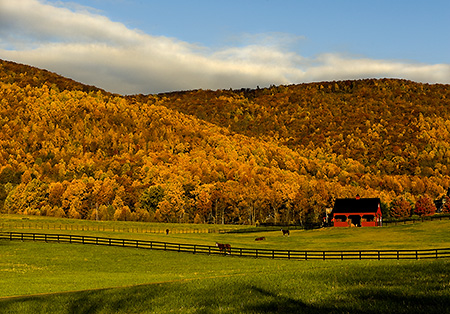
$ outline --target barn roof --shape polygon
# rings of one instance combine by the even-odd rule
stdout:
[[[341,199],[336,199],[333,209],[332,213],[336,214],[337,213],[365,213],[363,212],[372,213],[376,213],[378,210],[380,202],[380,198],[343,198]]]

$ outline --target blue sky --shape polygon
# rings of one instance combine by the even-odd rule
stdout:
[[[192,89],[221,89],[303,83],[307,82],[349,79],[392,77],[430,83],[450,84],[450,1],[380,0],[300,1],[286,0],[233,1],[195,0],[190,1],[96,0],[53,1],[49,0],[0,0],[0,58],[41,67],[85,83],[123,94],[147,93]]]
[[[394,59],[407,59],[433,63],[450,63],[450,1],[353,0],[303,1],[266,1],[213,1],[165,1],[97,0],[95,1],[77,1],[85,5],[93,5],[113,20],[121,22],[131,28],[138,28],[150,34],[172,37],[192,43],[197,43],[209,47],[245,44],[246,36],[255,36],[274,33],[288,34],[301,39],[290,48],[309,56],[326,52],[336,52],[362,55],[373,58]]]

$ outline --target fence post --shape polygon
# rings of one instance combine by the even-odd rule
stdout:
[[[416,249],[416,260],[418,260],[418,251]]]
[[[323,260],[326,260],[325,253],[325,251],[323,251]]]

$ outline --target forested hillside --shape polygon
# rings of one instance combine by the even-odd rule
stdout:
[[[450,86],[421,84],[398,80],[368,80],[306,84],[253,90],[192,91],[155,95],[119,96],[63,78],[53,73],[5,61],[0,61],[0,210],[5,213],[19,213],[88,219],[226,223],[254,223],[258,222],[301,223],[319,221],[337,197],[380,197],[386,210],[390,207],[392,216],[411,215],[416,203],[443,196],[450,184],[450,115],[449,111]]]
[[[326,154],[340,156],[357,160],[366,168],[361,173],[367,172],[387,174],[430,175],[438,174],[449,175],[450,171],[446,166],[450,161],[449,141],[450,121],[450,85],[430,85],[401,80],[384,79],[377,80],[344,81],[272,87],[268,89],[233,91],[205,91],[183,92],[170,94],[164,105],[227,128],[231,131],[253,137],[273,140],[294,150],[313,149],[321,148]]]

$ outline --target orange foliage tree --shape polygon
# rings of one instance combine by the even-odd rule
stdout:
[[[436,207],[432,199],[427,195],[422,195],[424,196],[420,196],[418,200],[416,201],[414,210],[414,214],[421,216],[429,216],[435,214],[436,210]]]
[[[390,212],[389,210],[390,215],[394,218],[405,218],[410,216],[411,214],[412,208],[412,204],[408,200],[403,197],[398,197],[391,202],[390,207]]]

